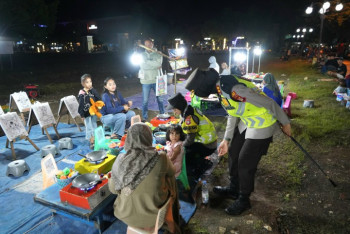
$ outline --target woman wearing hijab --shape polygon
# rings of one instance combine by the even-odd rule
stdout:
[[[283,98],[282,97],[279,88],[275,79],[273,75],[269,73],[267,73],[263,79],[263,83],[264,87],[263,86],[263,91],[266,95],[274,100],[280,106],[281,106]]]
[[[125,146],[126,153],[118,156],[112,167],[111,177],[108,182],[110,191],[118,196],[114,204],[114,215],[129,226],[144,229],[150,229],[154,228],[159,208],[163,206],[170,197],[174,198],[172,209],[173,217],[173,221],[165,222],[167,230],[171,232],[181,233],[178,225],[179,221],[179,204],[177,196],[177,192],[174,167],[164,152],[158,153],[152,145],[152,133],[149,127],[143,123],[136,123],[129,128],[126,139]]]

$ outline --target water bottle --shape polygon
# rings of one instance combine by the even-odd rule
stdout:
[[[208,204],[209,200],[209,196],[208,185],[205,179],[204,181],[203,179],[202,184],[202,203],[204,204]]]

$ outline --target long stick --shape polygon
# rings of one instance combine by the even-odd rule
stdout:
[[[337,186],[335,182],[331,179],[329,177],[323,170],[320,166],[311,156],[292,136],[289,136],[294,143],[298,146],[311,161],[316,165],[319,169],[327,178],[334,187],[336,187]]]

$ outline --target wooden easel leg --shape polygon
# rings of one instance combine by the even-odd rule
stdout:
[[[26,124],[25,119],[23,112],[20,113],[22,114],[20,114],[23,122],[25,127]]]
[[[10,142],[12,154],[13,160],[16,160],[16,156],[13,144],[13,141]]]
[[[77,126],[80,132],[82,131],[79,126],[75,118],[73,118],[73,120]]]
[[[59,140],[60,138],[59,134],[57,130],[57,125],[54,124],[53,127],[55,131],[56,135],[58,138]]]
[[[33,146],[38,152],[39,150],[39,149],[35,143],[28,137],[26,137],[26,141],[27,139]]]
[[[57,123],[57,127],[60,121],[61,117],[61,116],[58,116]]]
[[[46,127],[42,128],[44,129],[49,140],[51,144],[53,143],[52,139],[49,134]]]
[[[42,130],[42,134],[44,135],[44,128],[40,129]]]
[[[30,122],[28,130],[28,134],[29,134],[32,126],[32,122],[31,124]]]
[[[70,124],[70,114],[68,114],[67,117],[67,123]]]
[[[6,148],[8,148],[9,144],[9,140],[7,138],[6,143]]]

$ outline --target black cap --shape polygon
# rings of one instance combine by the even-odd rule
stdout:
[[[216,84],[220,77],[216,70],[211,68],[212,69],[206,70],[199,70],[197,67],[191,74],[188,79],[185,88],[191,91],[193,90],[195,95],[199,96],[200,97],[207,97],[211,94],[217,93],[216,92]]]
[[[169,104],[167,108],[168,110],[173,109],[175,108],[180,110],[183,113],[187,106],[187,102],[183,95],[180,93],[176,93],[176,94],[169,98],[168,100]]]

